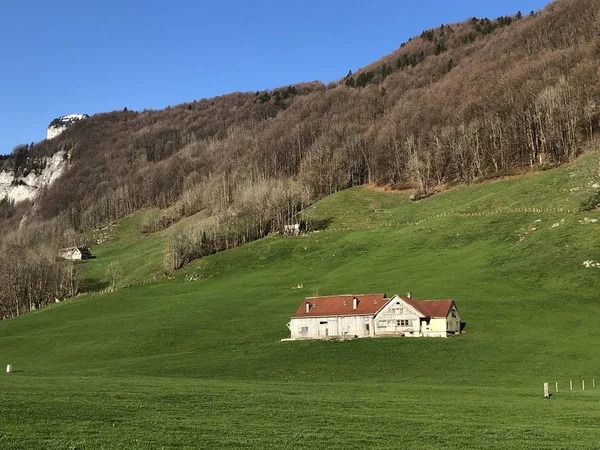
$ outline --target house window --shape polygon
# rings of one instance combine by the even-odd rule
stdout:
[[[367,334],[370,333],[370,326],[369,324],[365,324],[365,331]]]
[[[397,326],[403,327],[407,327],[411,325],[410,324],[409,320],[398,320],[397,322]]]
[[[300,332],[300,334],[308,334],[308,327],[301,327]]]
[[[397,315],[402,314],[404,313],[404,309],[400,306],[395,306],[392,310],[391,309],[392,313]]]

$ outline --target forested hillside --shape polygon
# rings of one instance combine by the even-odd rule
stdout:
[[[594,140],[600,124],[600,4],[593,0],[560,0],[541,11],[496,18],[473,18],[459,24],[445,24],[416,36],[393,53],[328,85],[314,82],[252,93],[238,93],[186,103],[160,111],[122,111],[96,115],[76,124],[56,139],[18,149],[3,165],[25,167],[38,157],[64,150],[70,154],[71,168],[29,208],[4,202],[0,207],[5,247],[10,247],[13,258],[23,258],[22,271],[34,270],[40,255],[59,246],[81,244],[86,232],[105,225],[143,207],[155,207],[142,224],[145,232],[152,233],[199,212],[214,219],[208,224],[190,226],[173,237],[164,270],[178,269],[193,259],[258,238],[280,228],[309,203],[350,186],[372,183],[398,188],[411,187],[425,196],[449,184],[570,162]],[[0,317],[16,314],[23,287],[14,275],[0,281],[15,286],[0,295]],[[3,255],[0,268],[13,264]],[[52,297],[69,295],[63,288]]]

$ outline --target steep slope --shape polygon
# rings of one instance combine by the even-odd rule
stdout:
[[[444,190],[454,183],[491,178],[568,163],[595,142],[600,124],[600,83],[598,63],[600,3],[590,0],[563,0],[550,5],[538,14],[505,16],[494,19],[474,19],[424,32],[378,63],[327,86],[317,82],[252,93],[237,93],[182,105],[162,111],[124,111],[97,115],[74,124],[57,138],[27,148],[24,161],[35,161],[34,155],[50,156],[61,150],[71,156],[72,163],[61,179],[45,190],[24,219],[10,203],[0,203],[0,216],[10,217],[0,228],[20,228],[2,239],[14,247],[9,258],[7,249],[0,253],[0,267],[29,267],[31,273],[44,272],[50,262],[14,264],[12,260],[28,253],[33,261],[41,252],[30,248],[41,245],[49,256],[60,246],[84,244],[85,233],[146,207],[155,212],[140,225],[145,233],[163,230],[184,218],[211,217],[209,222],[188,221],[189,226],[169,240],[169,254],[164,266],[167,272],[181,268],[192,260],[264,237],[296,219],[298,212],[324,196],[357,185],[371,184],[416,189],[421,196]],[[37,297],[28,284],[19,284],[9,297],[0,291],[0,315],[9,316],[24,308],[14,307],[26,297]],[[4,162],[4,166],[16,165],[16,158]],[[10,275],[11,280],[26,279]]]
[[[31,169],[17,166],[9,169],[0,171],[0,200],[6,199],[16,203],[26,201],[34,201],[44,188],[48,187],[62,175],[68,164],[68,155],[63,151],[58,151],[51,156],[38,158],[35,162],[35,166]]]
[[[29,309],[20,305],[28,297],[27,306],[44,297],[43,303],[68,294],[61,286],[76,286],[77,278],[63,281],[69,270],[47,281],[59,295],[32,291],[34,285],[21,281],[53,272],[52,256],[60,246],[85,245],[87,233],[144,207],[155,207],[140,226],[145,233],[164,229],[186,217],[186,225],[168,241],[169,253],[163,264],[167,272],[181,268],[192,260],[264,237],[296,219],[298,211],[326,195],[353,186],[371,183],[399,188],[411,187],[426,195],[444,189],[453,183],[491,178],[540,167],[551,167],[571,161],[595,140],[600,123],[598,62],[600,5],[593,0],[562,0],[526,17],[520,14],[494,19],[475,19],[426,31],[373,65],[327,86],[317,82],[252,93],[238,93],[182,105],[162,111],[124,111],[98,115],[75,123],[57,138],[21,148],[2,166],[31,172],[38,160],[64,152],[72,161],[64,175],[44,191],[32,209],[0,201],[0,228],[4,241],[0,259],[12,288],[0,292],[0,317],[7,317]],[[211,221],[195,221],[198,214]],[[316,229],[323,224],[318,221],[309,226]],[[29,275],[12,274],[14,268]]]
[[[426,31],[380,61],[327,87],[317,83],[285,87],[266,92],[235,94],[181,105],[162,111],[126,112],[97,115],[73,127],[47,146],[72,150],[74,162],[68,175],[48,191],[38,210],[42,219],[60,215],[75,229],[95,227],[151,204],[163,208],[181,201],[182,214],[191,214],[206,207],[215,210],[242,208],[234,202],[263,180],[298,179],[303,191],[302,202],[309,202],[346,187],[372,182],[399,186],[410,184],[427,191],[440,184],[483,177],[537,164],[556,164],[571,161],[594,136],[598,127],[598,30],[599,4],[591,0],[562,0],[531,16],[514,15],[493,19],[475,19]]]
[[[0,324],[0,365],[14,364],[14,374],[0,376],[0,443],[9,448],[90,448],[207,447],[288,448],[301,443],[312,448],[396,448],[410,445],[431,448],[594,448],[600,436],[593,424],[599,418],[592,378],[600,379],[593,357],[600,339],[596,323],[598,268],[583,266],[585,260],[600,261],[599,211],[578,212],[599,182],[600,152],[594,151],[564,167],[495,182],[458,187],[415,204],[406,193],[384,192],[361,186],[329,196],[305,213],[329,219],[329,230],[298,237],[271,237],[193,262],[174,279],[131,286],[110,294],[84,296]],[[305,296],[367,291],[414,292],[417,298],[454,298],[467,325],[466,334],[452,339],[367,339],[349,342],[279,342],[289,334],[285,324]],[[130,246],[103,243],[93,251],[108,258],[85,262],[89,275],[97,274],[95,265],[111,263],[152,246],[160,253],[160,238],[134,240],[126,222],[113,230],[116,244],[127,234]],[[542,398],[542,381],[559,381],[559,392],[550,402]],[[568,391],[570,378],[578,387],[585,378],[589,390]],[[131,283],[145,281],[144,274]]]

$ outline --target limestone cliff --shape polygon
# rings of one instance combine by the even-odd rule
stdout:
[[[90,117],[86,114],[72,114],[68,115],[62,116],[53,120],[50,124],[47,129],[47,139],[52,139],[58,136],[68,128],[76,122]]]

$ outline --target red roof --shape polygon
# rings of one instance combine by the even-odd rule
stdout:
[[[293,318],[310,317],[335,316],[362,315],[371,315],[376,313],[390,301],[383,294],[361,294],[357,295],[343,295],[320,297],[309,297],[304,300],[294,315]],[[353,299],[355,296],[358,300],[357,310],[353,309]],[[306,303],[310,304],[309,312],[306,312]]]
[[[424,300],[418,301],[411,299],[401,297],[404,301],[412,306],[424,315],[430,317],[436,318],[447,317],[448,314],[454,302],[451,300]]]

